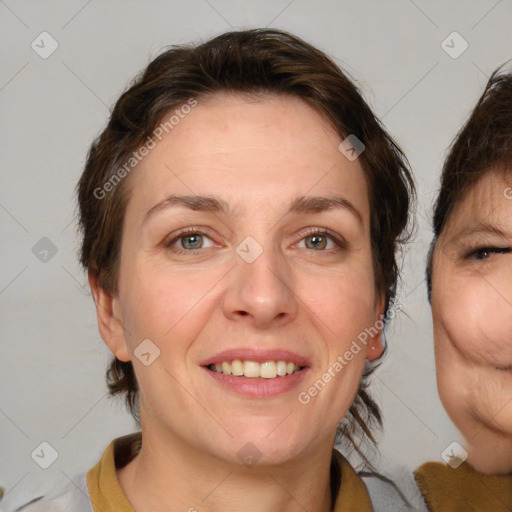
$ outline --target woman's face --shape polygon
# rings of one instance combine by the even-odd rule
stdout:
[[[127,331],[107,341],[120,360],[132,359],[140,389],[142,428],[229,462],[237,462],[247,453],[272,465],[312,451],[322,443],[333,443],[335,429],[356,395],[367,351],[371,360],[381,354],[380,336],[370,339],[339,372],[331,367],[365,328],[373,327],[383,311],[383,299],[376,294],[370,242],[370,214],[365,176],[358,160],[350,161],[338,149],[341,140],[325,119],[299,99],[285,97],[248,101],[238,96],[218,95],[199,102],[140,163],[130,178],[131,193],[125,216],[121,253],[118,294],[113,307]],[[214,364],[239,373],[241,369],[262,378],[228,375],[214,371]],[[316,392],[307,390],[331,368],[331,378]],[[295,368],[279,361],[305,367],[292,375],[271,376]]]
[[[490,171],[474,186],[470,189],[451,215],[438,241],[434,254],[432,280],[432,309],[434,326],[438,388],[443,403],[454,422],[469,441],[477,438],[484,428],[493,430],[499,435],[512,436],[512,204],[509,185],[502,174]]]

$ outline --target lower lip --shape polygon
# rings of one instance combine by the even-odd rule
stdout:
[[[203,367],[210,377],[228,389],[233,391],[242,396],[257,398],[265,398],[277,396],[290,391],[298,386],[304,379],[310,368],[304,368],[298,372],[284,376],[279,376],[271,379],[257,378],[248,378],[235,376],[213,371]]]

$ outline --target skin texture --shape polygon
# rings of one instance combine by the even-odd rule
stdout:
[[[434,328],[438,388],[441,399],[447,411],[468,442],[469,463],[484,473],[512,473],[512,253],[512,201],[505,193],[510,184],[503,174],[491,170],[473,187],[469,190],[453,212],[439,239],[434,253],[432,283],[432,309]]]
[[[376,292],[371,255],[368,192],[360,161],[349,161],[337,148],[342,140],[323,117],[300,99],[280,96],[248,100],[240,96],[223,94],[204,99],[146,157],[130,177],[131,192],[123,231],[118,295],[109,297],[90,277],[102,338],[119,360],[132,360],[140,387],[141,422],[144,441],[140,455],[118,473],[119,482],[135,510],[187,510],[190,506],[202,511],[248,510],[252,511],[330,510],[329,468],[336,426],[346,413],[356,394],[365,360],[378,358],[383,349],[379,333],[305,406],[296,397],[318,379],[364,329],[373,326],[383,312],[384,298]],[[308,379],[298,388],[272,398],[243,398],[213,382],[199,362],[228,348],[252,347],[288,349],[310,359]],[[177,206],[159,209],[144,222],[146,212],[170,194],[217,196],[229,204],[233,212],[227,215]],[[359,211],[360,219],[346,207],[319,212],[287,213],[290,203],[299,196],[326,196],[341,195]],[[143,339],[149,339],[160,349],[160,357],[146,367],[132,354]],[[250,265],[236,253],[236,247],[250,235],[264,250]],[[262,455],[256,466],[245,467],[236,455],[246,442],[253,443]],[[205,234],[202,247],[191,252],[188,238],[179,238],[181,229],[193,226]],[[345,242],[342,248],[329,238],[321,238],[315,247],[307,228],[324,228]]]

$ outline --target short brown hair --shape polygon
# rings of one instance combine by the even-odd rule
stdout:
[[[434,237],[428,254],[426,272],[428,295],[430,301],[432,288],[432,262],[436,243],[456,205],[462,201],[468,192],[484,175],[495,170],[512,171],[512,73],[503,73],[503,66],[499,66],[492,74],[482,94],[466,122],[455,137],[443,167],[440,190],[434,207],[433,224]]]
[[[83,239],[80,256],[81,264],[96,276],[104,290],[116,293],[123,218],[129,195],[126,179],[121,181],[110,194],[100,200],[94,194],[151,134],[165,114],[193,97],[197,99],[220,92],[248,94],[284,94],[299,97],[323,115],[343,138],[353,134],[365,145],[364,152],[359,156],[368,185],[371,219],[371,243],[376,289],[385,296],[386,311],[395,295],[399,272],[395,254],[398,246],[408,238],[409,211],[414,192],[414,185],[405,156],[376,118],[351,80],[322,52],[295,36],[280,30],[255,29],[225,33],[199,45],[173,46],[155,58],[116,102],[107,126],[90,148],[84,172],[77,187]],[[373,440],[368,424],[372,419],[382,423],[379,409],[366,392],[367,378],[372,370],[366,367],[358,393],[349,411],[350,415],[338,430],[338,440],[343,435],[349,439],[360,429]],[[107,372],[107,380],[111,395],[124,394],[130,411],[138,422],[138,387],[131,362],[123,362],[114,358]]]

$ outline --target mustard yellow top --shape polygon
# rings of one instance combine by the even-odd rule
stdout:
[[[430,512],[510,512],[512,508],[512,476],[485,475],[476,471],[465,462],[455,469],[447,465],[436,462],[428,462],[419,467],[415,472],[414,476],[418,486],[424,497]]]
[[[121,488],[116,473],[116,467],[121,468],[133,459],[140,451],[142,440],[141,433],[139,432],[118,438],[112,441],[105,451],[99,462],[87,472],[87,484],[92,507],[95,512],[135,512],[128,501]],[[333,449],[331,471],[337,475],[341,474],[339,481],[339,487],[333,512],[374,512],[365,484],[346,460],[338,451]]]

